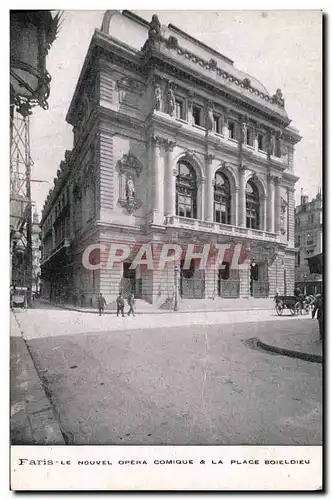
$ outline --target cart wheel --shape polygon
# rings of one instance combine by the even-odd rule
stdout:
[[[298,301],[295,305],[294,315],[296,312],[296,315],[300,315],[298,314],[302,313],[301,303],[299,302]]]
[[[311,306],[309,304],[305,304],[303,309],[302,312],[302,313],[307,315],[308,314],[309,314],[311,310]]]
[[[281,316],[283,313],[283,306],[281,304],[277,304],[275,308],[278,315]]]

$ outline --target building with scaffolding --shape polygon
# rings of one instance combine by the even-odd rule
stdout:
[[[53,17],[50,11],[10,10],[10,17],[10,239],[11,287],[25,289],[30,303],[33,286],[33,227],[31,189],[31,168],[33,164],[30,151],[29,120],[33,106],[40,105],[44,110],[48,108],[47,100],[50,92],[50,76],[46,69],[46,56],[57,35],[61,15],[57,14]]]
[[[287,114],[283,95],[279,88],[272,96],[260,81],[236,68],[233,61],[173,25],[163,26],[156,15],[149,22],[128,11],[106,11],[101,29],[94,32],[66,119],[73,127],[73,150],[66,152],[44,206],[41,220],[43,251],[41,266],[44,292],[48,297],[93,306],[100,291],[109,300],[114,299],[120,290],[135,292],[136,296],[159,305],[172,302],[178,288],[181,296],[190,298],[273,297],[278,288],[279,294],[293,294],[296,251],[294,247],[294,189],[298,178],[294,174],[294,148],[301,138]],[[209,266],[201,270],[197,259],[193,259],[189,269],[185,269],[182,257],[162,269],[148,269],[143,263],[133,269],[133,255],[110,268],[103,267],[90,270],[83,266],[82,257],[87,246],[100,244],[108,248],[119,242],[135,248],[143,244],[152,245],[157,258],[164,243],[178,243],[183,249],[194,243],[197,253],[204,244],[231,244],[231,249],[219,269],[215,269],[213,252],[208,257]],[[232,250],[239,243],[251,263],[247,270],[231,269]],[[96,253],[93,257],[94,262],[104,258]]]

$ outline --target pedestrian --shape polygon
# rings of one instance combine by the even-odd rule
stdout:
[[[124,313],[124,309],[125,303],[122,292],[120,292],[119,295],[116,300],[117,306],[117,316],[118,318],[120,311],[121,313],[123,318],[125,316]]]
[[[127,300],[129,306],[129,310],[127,314],[129,316],[130,316],[131,312],[134,317],[135,315],[134,307],[135,305],[135,298],[133,293],[130,293]]]
[[[99,315],[102,316],[100,315],[104,314],[104,310],[106,303],[106,301],[102,294],[101,292],[97,300],[98,302]]]
[[[314,309],[312,311],[312,319],[314,319],[316,315],[316,311],[317,313],[317,318],[319,326],[319,330],[320,340],[323,340],[323,298],[321,294],[317,294],[316,297],[314,305]]]

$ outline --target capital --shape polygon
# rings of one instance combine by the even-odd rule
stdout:
[[[215,157],[213,156],[215,155],[210,154],[206,154],[205,157],[206,162],[209,164],[211,164]]]
[[[176,146],[176,142],[174,141],[170,141],[172,140],[165,139],[164,143],[164,147],[166,151],[168,151],[172,152],[175,146]]]
[[[158,136],[152,136],[151,139],[151,141],[153,145],[158,147],[160,148],[163,144],[164,139],[162,137]]]
[[[241,166],[240,165],[239,170],[243,175],[247,169],[247,167],[245,166]]]

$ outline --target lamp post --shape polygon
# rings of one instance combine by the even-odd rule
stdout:
[[[174,311],[178,311],[178,282],[179,270],[179,266],[176,265],[174,268],[174,276],[175,284],[174,303]]]
[[[306,297],[306,282],[307,276],[305,272],[303,279],[304,279],[304,294]]]

